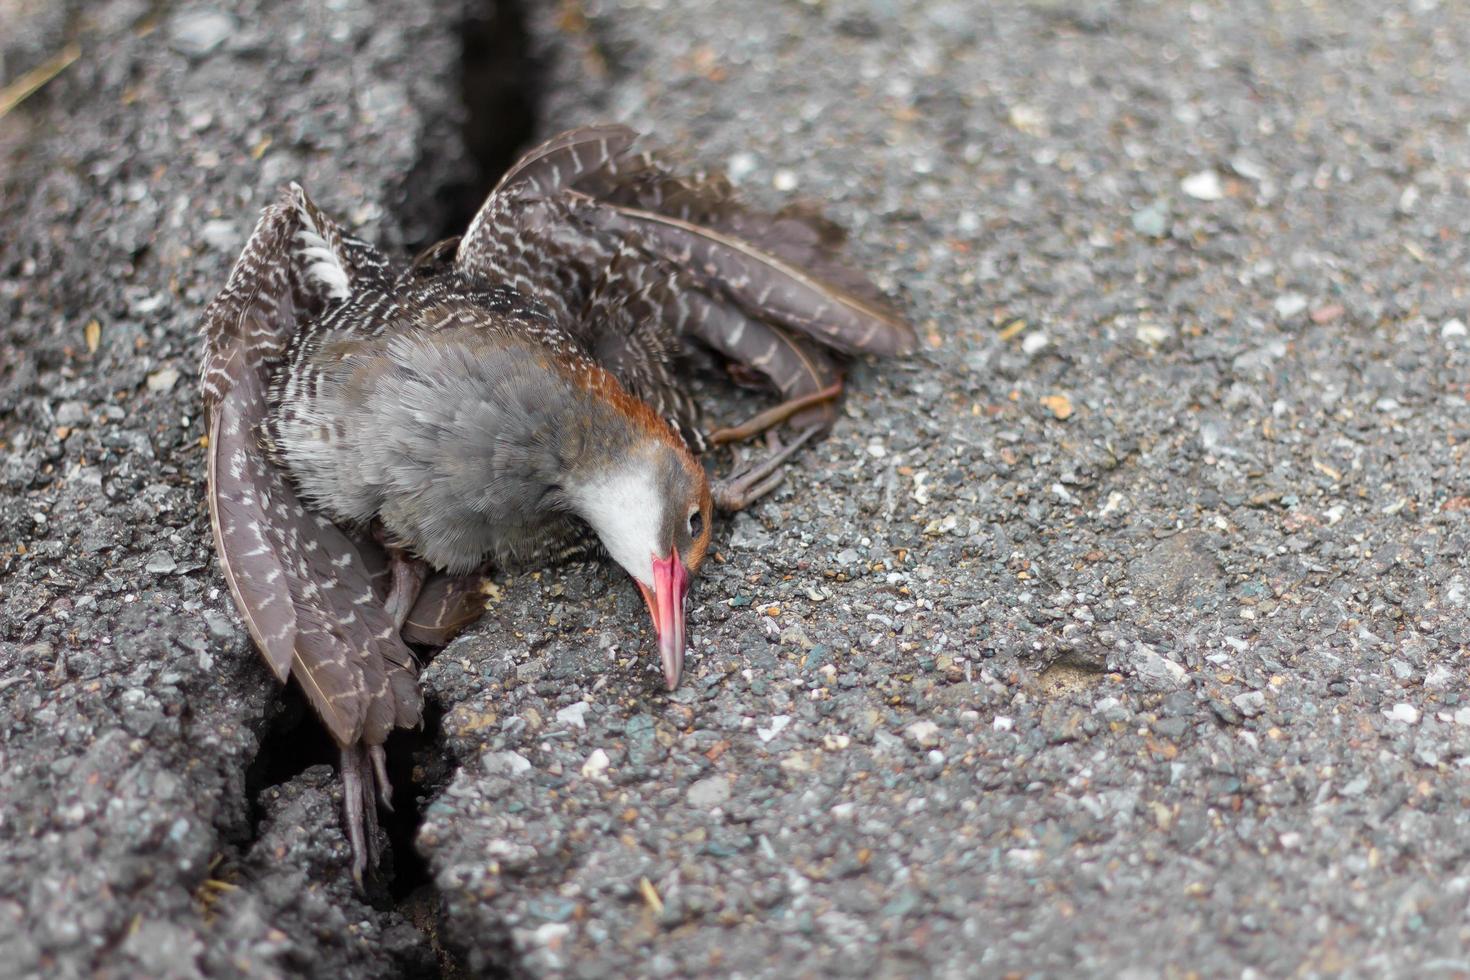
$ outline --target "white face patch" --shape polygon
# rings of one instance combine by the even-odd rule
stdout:
[[[644,458],[635,460],[595,481],[574,488],[571,494],[575,509],[594,529],[613,559],[636,579],[650,588],[654,585],[652,564],[655,553],[668,546],[659,540],[664,503],[655,486],[651,462]]]

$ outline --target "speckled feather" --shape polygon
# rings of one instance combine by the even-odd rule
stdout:
[[[376,278],[387,266],[368,246],[345,237],[294,186],[264,212],[225,288],[204,313],[205,353],[201,383],[209,415],[209,501],[215,543],[231,590],[257,646],[279,679],[295,674],[312,705],[339,744],[381,743],[393,727],[417,725],[421,710],[414,660],[384,612],[355,543],[343,531],[303,506],[285,473],[267,459],[256,433],[266,416],[266,374],[296,330],[297,319],[326,304],[326,294],[346,280]],[[336,258],[326,282],[309,267]]]

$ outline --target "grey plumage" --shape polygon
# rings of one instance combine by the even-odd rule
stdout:
[[[840,235],[832,225],[796,209],[766,217],[741,209],[723,178],[675,175],[651,156],[630,152],[635,133],[606,125],[564,133],[528,154],[507,173],[460,240],[440,244],[400,271],[369,245],[344,233],[294,185],[262,217],[222,293],[205,311],[202,388],[210,416],[210,499],[215,539],[233,596],[266,660],[281,680],[294,675],[343,751],[347,820],[359,871],[372,843],[372,787],[387,801],[381,744],[394,727],[414,726],[422,715],[414,663],[402,635],[436,642],[475,615],[473,571],[486,561],[521,564],[561,552],[592,531],[640,584],[657,621],[660,614],[646,571],[650,550],[678,576],[697,569],[709,541],[710,486],[693,456],[706,447],[703,419],[681,375],[693,344],[709,348],[790,400],[807,397],[804,422],[826,425],[842,373],[828,351],[898,353],[912,349],[913,334],[840,259]],[[461,578],[432,581],[400,628],[383,608],[386,578],[375,536],[393,549]],[[663,648],[670,685],[682,660],[683,625],[679,612],[677,658]],[[649,517],[628,502],[649,497]]]

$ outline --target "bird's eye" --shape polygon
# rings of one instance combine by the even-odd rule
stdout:
[[[701,536],[704,526],[704,519],[702,513],[698,510],[694,510],[689,517],[689,530],[692,539],[697,539]]]

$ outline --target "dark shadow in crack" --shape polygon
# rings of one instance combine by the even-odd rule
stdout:
[[[460,35],[462,44],[458,88],[461,103],[458,129],[441,137],[429,133],[417,164],[408,176],[395,218],[405,231],[410,254],[438,240],[462,233],[497,180],[534,138],[539,118],[543,72],[532,55],[522,0],[475,0],[467,4]],[[463,165],[446,172],[442,162],[446,157],[463,158]],[[439,139],[457,141],[458,145],[439,145]]]

